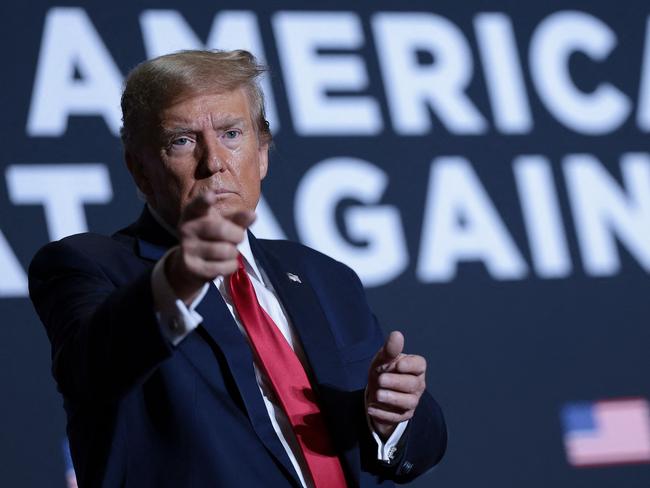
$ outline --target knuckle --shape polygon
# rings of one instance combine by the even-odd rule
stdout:
[[[212,247],[214,258],[220,260],[229,260],[231,252],[230,247],[228,244],[222,242],[214,243]]]
[[[390,402],[392,399],[392,393],[388,390],[383,389],[379,389],[376,394],[377,398],[380,402]]]
[[[402,421],[403,415],[404,414],[395,413],[391,413],[390,421],[393,423],[398,423]]]
[[[418,406],[419,400],[417,397],[411,397],[408,401],[408,408],[409,410],[413,410]]]
[[[194,278],[203,279],[201,280],[209,279],[210,277],[208,271],[204,265],[197,265],[197,263],[193,263],[189,269],[189,275],[193,276]]]
[[[182,244],[183,254],[186,261],[193,259],[203,259],[203,253],[201,252],[201,248],[196,240],[190,240]]]
[[[207,280],[211,280],[215,278],[215,277],[219,275],[219,270],[218,265],[217,265],[213,263],[206,263],[202,266],[203,272],[203,278]]]
[[[381,409],[377,411],[375,416],[380,419],[384,421],[392,421],[393,419],[394,414],[385,410]]]
[[[193,246],[188,242],[182,241],[180,247],[180,255],[178,256],[181,262],[184,266],[189,267],[194,254],[192,250]]]
[[[406,356],[400,360],[398,364],[400,367],[400,371],[407,371],[411,369],[413,364],[411,356]]]
[[[226,276],[231,274],[235,272],[237,269],[237,263],[232,261],[226,261],[222,263],[221,267],[221,271],[219,274]]]
[[[413,393],[417,391],[418,389],[418,385],[417,380],[411,379],[409,377],[409,380],[406,388],[404,389],[409,393]]]
[[[219,237],[223,237],[225,234],[227,230],[227,226],[225,220],[224,220],[218,219],[220,220],[216,220],[213,224],[214,231],[218,238]]]
[[[233,233],[233,237],[239,242],[241,242],[244,238],[245,233],[245,229],[242,228],[238,226],[236,226]]]
[[[236,246],[232,244],[228,244],[227,247],[226,253],[226,257],[232,259],[236,259],[239,253],[239,252]]]
[[[184,240],[193,237],[195,234],[195,229],[193,224],[192,226],[192,222],[188,221],[183,221],[178,227],[178,231],[182,240]]]
[[[401,421],[407,420],[406,414],[402,413],[403,414],[395,413],[392,419],[393,422],[396,423],[403,422]]]

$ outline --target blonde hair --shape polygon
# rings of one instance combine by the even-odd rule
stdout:
[[[260,144],[271,144],[272,136],[265,114],[263,94],[258,83],[259,77],[268,70],[264,65],[259,64],[250,52],[243,50],[226,51],[214,50],[183,50],[146,61],[136,66],[127,76],[121,102],[123,125],[120,132],[122,141],[126,150],[132,150],[141,145],[144,136],[158,125],[160,112],[183,97],[199,94],[209,91],[224,92],[243,87],[248,95],[251,109],[251,117],[256,127]]]

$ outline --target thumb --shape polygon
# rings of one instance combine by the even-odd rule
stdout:
[[[244,211],[239,211],[227,217],[229,220],[242,228],[246,229],[256,220],[256,215],[254,211],[248,210],[242,210]]]
[[[403,334],[399,331],[392,331],[389,335],[385,343],[383,348],[384,356],[388,361],[390,361],[398,357],[403,350],[404,346],[404,338]]]
[[[404,347],[404,335],[399,331],[392,331],[389,335],[384,345],[377,356],[375,363],[375,366],[381,368],[382,370],[389,365],[396,359],[397,359],[402,352]]]

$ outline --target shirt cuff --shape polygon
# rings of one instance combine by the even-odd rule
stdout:
[[[202,322],[202,317],[195,309],[204,297],[208,290],[209,284],[205,284],[198,295],[188,307],[183,301],[177,298],[165,274],[165,264],[170,254],[176,248],[172,248],[155,264],[151,277],[152,291],[156,316],[161,327],[162,334],[173,346],[177,346],[184,338]]]
[[[397,445],[405,431],[408,424],[409,420],[404,421],[399,423],[389,438],[384,442],[381,437],[375,432],[369,420],[372,435],[376,442],[377,446],[377,459],[386,462],[390,462],[394,459],[397,449]]]
[[[408,425],[409,420],[406,420],[399,423],[389,438],[384,442],[374,429],[372,422],[366,413],[366,419],[368,427],[377,445],[377,460],[387,462],[392,462],[397,451],[397,446]],[[367,387],[364,396],[364,404],[367,409]]]

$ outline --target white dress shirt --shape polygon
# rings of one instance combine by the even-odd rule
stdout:
[[[207,283],[189,307],[182,301],[176,297],[166,277],[164,270],[169,251],[155,266],[152,275],[152,287],[157,316],[164,335],[174,347],[203,321],[196,309],[205,296],[209,287]],[[237,248],[244,258],[246,272],[251,280],[260,305],[272,319],[296,354],[306,370],[308,366],[304,352],[285,311],[264,271],[258,267],[253,256],[247,235]],[[289,458],[304,488],[313,488],[314,484],[299,444],[288,419],[276,398],[268,379],[254,360],[254,368],[257,382],[273,427]],[[395,448],[409,421],[401,422],[387,441],[383,442],[367,421],[378,447],[377,460],[389,461],[394,456]],[[240,321],[229,294],[224,278],[220,275],[214,281],[239,329],[248,340],[247,334]],[[154,218],[169,231],[173,231],[153,211]]]

